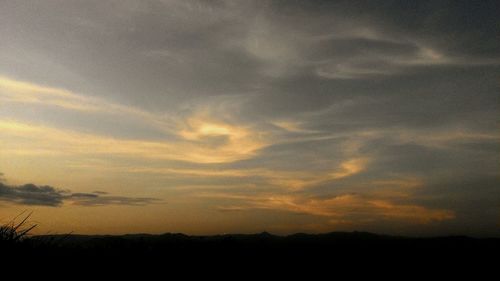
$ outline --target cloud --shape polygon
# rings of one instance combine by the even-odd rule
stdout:
[[[18,186],[7,185],[7,184],[0,182],[0,200],[16,204],[25,205],[42,206],[57,207],[61,206],[66,202],[77,205],[86,206],[122,205],[135,206],[142,206],[152,204],[161,200],[156,198],[138,197],[114,196],[102,192],[94,193],[73,193],[67,190],[60,189],[50,186],[41,186],[33,184],[26,184]]]
[[[11,138],[20,137],[33,140],[20,150],[17,143],[5,143],[3,152],[16,155],[38,155],[49,154],[53,155],[106,154],[122,155],[137,158],[175,160],[198,163],[214,163],[231,162],[251,157],[260,149],[266,146],[266,142],[262,136],[248,128],[219,123],[215,121],[200,120],[192,121],[187,130],[178,131],[181,138],[176,141],[138,140],[122,139],[67,130],[9,120],[0,120],[1,135]],[[40,134],[47,135],[43,140],[39,138]]]
[[[87,206],[94,206],[115,205],[142,206],[152,204],[157,202],[161,200],[156,198],[144,197],[136,197],[114,196],[105,194],[87,193],[73,193],[67,197],[67,200],[72,201],[72,203],[76,205]]]
[[[10,186],[0,182],[0,200],[11,202],[18,204],[28,205],[32,205],[53,206],[53,207],[62,205],[65,195],[64,197],[65,191],[58,190],[51,186],[39,186],[32,184],[27,184],[19,186]]]
[[[298,195],[280,195],[248,196],[221,194],[205,195],[243,203],[240,205],[218,206],[216,209],[222,212],[249,211],[258,209],[283,211],[322,217],[326,218],[329,223],[336,224],[339,222],[355,225],[362,225],[367,222],[386,221],[415,224],[427,224],[435,222],[450,220],[455,218],[454,212],[450,210],[437,208],[430,208],[414,204],[395,202],[394,199],[382,199],[372,195],[350,194],[343,194],[322,198],[307,197]]]
[[[165,117],[160,117],[140,109],[115,103],[101,98],[78,94],[68,90],[57,88],[21,81],[6,77],[0,75],[0,101],[12,104],[35,104],[39,106],[53,106],[72,111],[80,111],[89,114],[101,113],[107,115],[126,116],[141,120],[150,124],[165,132],[169,132],[172,128],[168,124]]]

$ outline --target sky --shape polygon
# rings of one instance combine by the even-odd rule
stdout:
[[[254,233],[265,231],[278,234],[301,232],[360,231],[413,236],[444,235],[500,236],[500,26],[498,1],[248,1],[147,0],[141,1],[1,0],[0,9],[0,222],[8,221],[24,211],[32,211],[37,233],[65,233],[104,234],[181,232],[189,234]]]

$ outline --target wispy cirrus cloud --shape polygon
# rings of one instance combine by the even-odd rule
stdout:
[[[11,154],[64,154],[68,155],[83,154],[99,154],[124,155],[136,158],[176,160],[199,163],[217,163],[232,162],[250,157],[267,145],[264,139],[247,128],[217,123],[204,120],[199,122],[195,126],[179,132],[181,138],[176,141],[138,140],[122,139],[111,137],[55,128],[10,120],[0,120],[1,134],[7,138],[21,137],[34,140],[19,147],[19,143],[5,141],[4,153]],[[39,138],[40,133],[47,136],[43,139]]]
[[[169,132],[173,128],[169,124],[168,120],[165,116],[161,117],[135,107],[122,105],[99,97],[78,94],[69,90],[42,85],[18,80],[3,76],[0,76],[0,102],[14,104],[35,104],[39,106],[51,106],[73,111],[80,111],[87,114],[100,113],[108,115],[123,116],[130,116],[148,123],[165,132]]]

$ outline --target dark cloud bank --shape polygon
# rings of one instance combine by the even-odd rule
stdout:
[[[77,205],[86,206],[120,205],[127,205],[138,206],[151,204],[159,200],[155,198],[117,196],[108,195],[107,193],[98,191],[91,193],[73,193],[67,190],[60,189],[47,185],[43,186],[32,184],[26,184],[18,186],[7,185],[7,184],[0,182],[0,200],[17,204],[58,207],[67,202]]]

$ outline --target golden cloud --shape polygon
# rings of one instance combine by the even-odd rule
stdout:
[[[246,210],[261,209],[282,211],[305,214],[327,218],[330,223],[338,223],[340,222],[354,224],[362,222],[387,220],[420,224],[426,224],[438,221],[454,219],[455,215],[453,211],[442,209],[429,208],[415,204],[398,202],[387,198],[381,199],[372,194],[344,194],[327,198],[313,198],[297,194],[286,195],[280,194],[254,195],[239,195],[224,193],[205,193],[198,195],[204,197],[211,197],[221,199],[226,199],[232,203],[229,207],[225,206],[218,206],[217,209],[222,209],[226,211],[233,210],[241,211]],[[234,205],[235,201],[240,203],[240,205]]]
[[[245,135],[232,138],[227,142],[216,146],[207,146],[201,141],[175,141],[169,142],[142,140],[128,140],[58,129],[50,127],[25,123],[9,120],[0,120],[0,135],[4,138],[2,144],[2,152],[10,154],[38,154],[42,152],[52,152],[56,154],[118,155],[136,158],[178,160],[199,163],[223,163],[235,161],[251,157],[261,148],[266,144],[253,136],[248,130]]]

